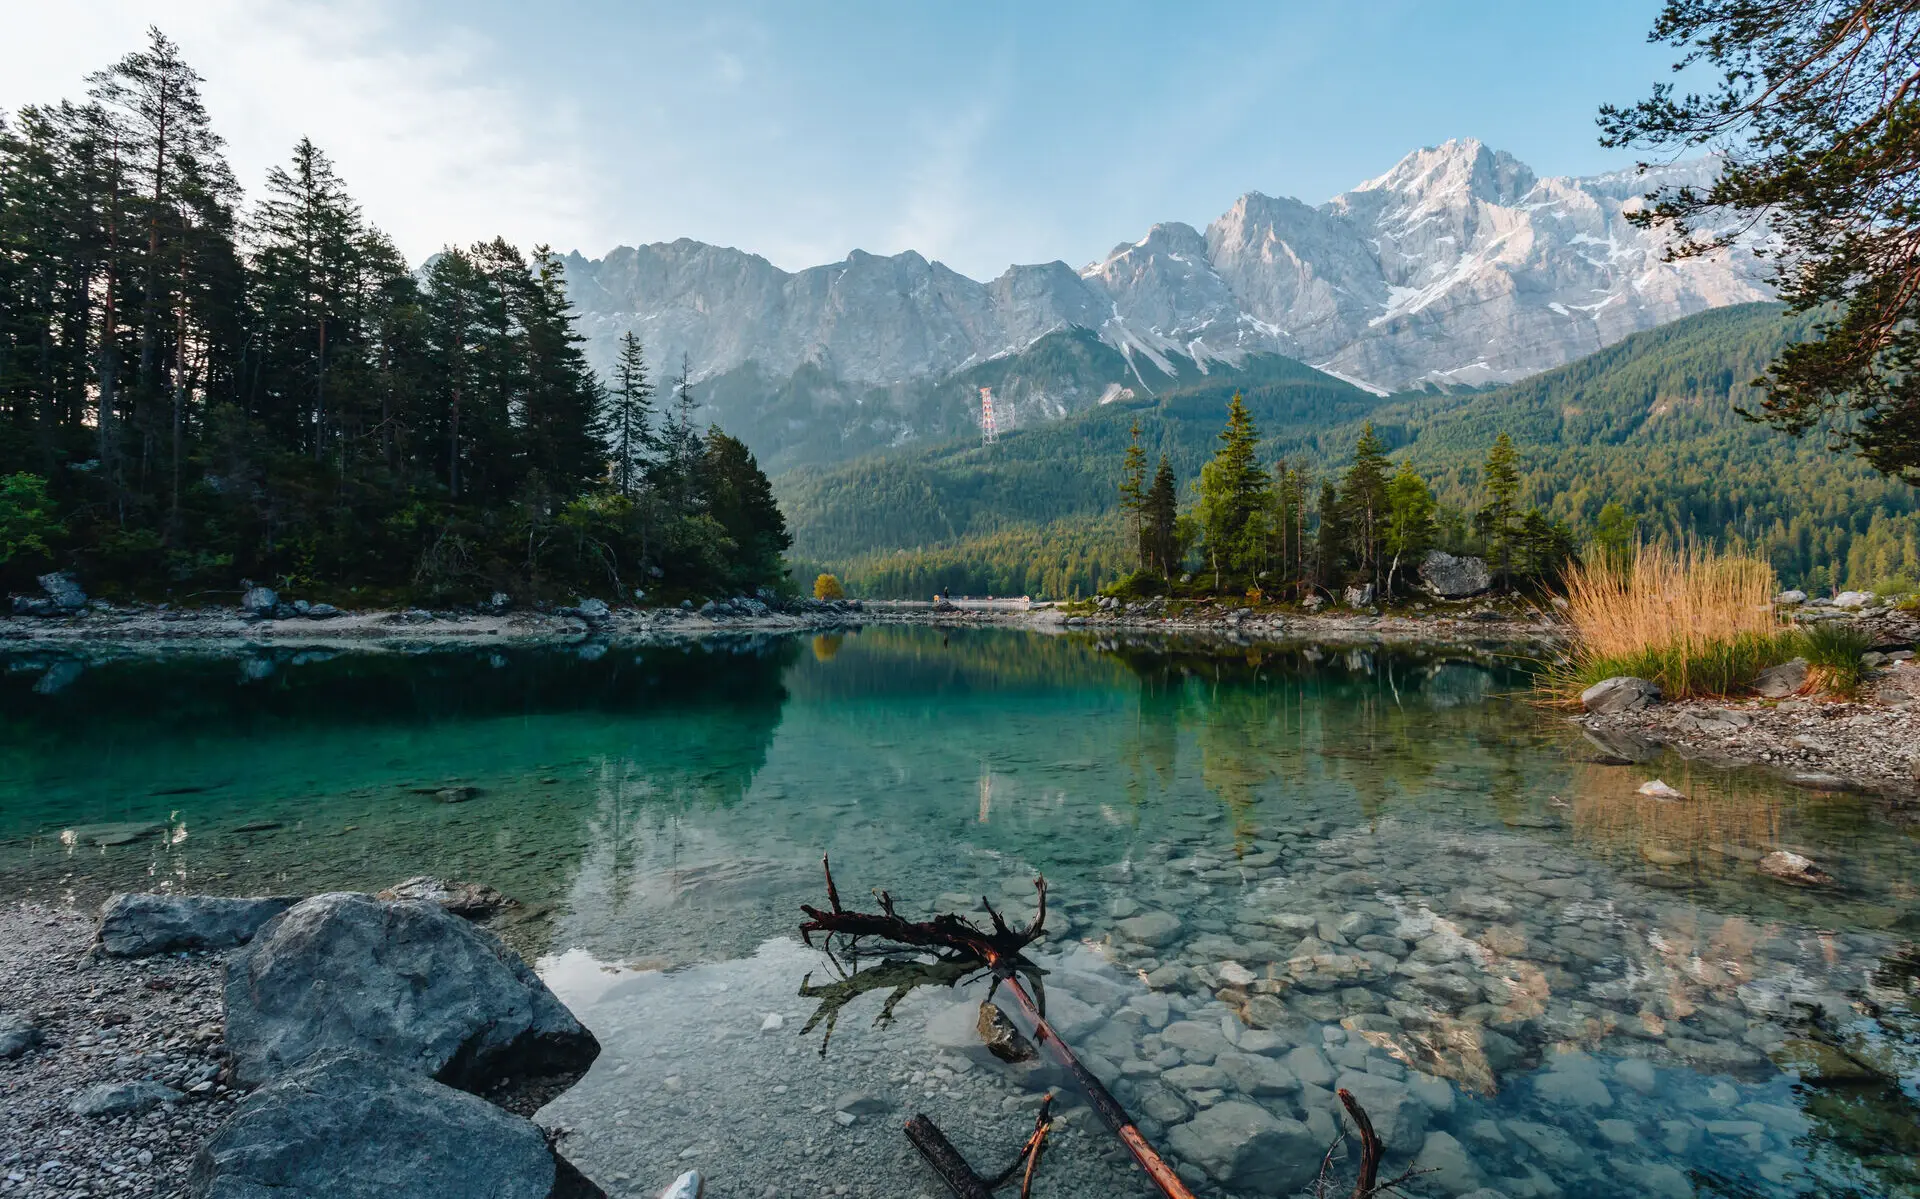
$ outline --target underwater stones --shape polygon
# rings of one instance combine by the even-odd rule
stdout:
[[[1810,1039],[1788,1039],[1770,1054],[1774,1063],[1783,1070],[1797,1074],[1802,1081],[1822,1086],[1858,1084],[1884,1080],[1882,1075],[1874,1067],[1862,1062],[1835,1046]]]
[[[1229,1051],[1231,1047],[1217,1027],[1193,1021],[1180,1021],[1167,1025],[1159,1034],[1162,1043],[1180,1051],[1187,1063],[1209,1064],[1221,1053]]]
[[[1629,676],[1618,676],[1601,681],[1584,690],[1580,697],[1583,708],[1590,714],[1607,715],[1637,711],[1662,700],[1662,692],[1658,685],[1647,680]]]
[[[1284,1066],[1274,1058],[1254,1053],[1233,1052],[1218,1055],[1214,1066],[1224,1073],[1238,1091],[1249,1096],[1272,1096],[1293,1093],[1300,1089],[1299,1080]]]
[[[599,1193],[558,1161],[539,1127],[478,1098],[427,1079],[393,1062],[360,1055],[334,1056],[290,1073],[250,1096],[195,1158],[187,1192],[197,1199],[240,1199],[283,1194],[329,1195],[344,1199],[380,1199],[401,1194],[417,1199],[450,1199],[483,1194],[498,1199],[548,1199],[562,1192],[563,1175],[572,1175],[578,1195]]]
[[[1298,1081],[1308,1086],[1327,1087],[1333,1083],[1336,1075],[1325,1055],[1318,1047],[1303,1044],[1287,1052],[1281,1060]]]
[[[1031,1060],[1038,1054],[1033,1044],[991,1000],[983,1000],[979,1005],[976,1028],[981,1041],[996,1058],[1008,1063],[1017,1063]]]
[[[1421,1148],[1428,1120],[1428,1108],[1415,1096],[1409,1084],[1370,1073],[1348,1071],[1340,1074],[1335,1081],[1335,1089],[1349,1091],[1367,1112],[1387,1150],[1387,1157],[1404,1159],[1413,1155]]]
[[[1184,1092],[1225,1089],[1229,1084],[1230,1080],[1227,1074],[1216,1066],[1188,1064],[1163,1071],[1161,1081]]]
[[[494,937],[430,902],[382,902],[362,894],[332,893],[305,900],[272,919],[228,965],[225,992],[228,1043],[239,1084],[254,1087],[325,1052],[360,1049],[456,1087],[479,1089],[507,1075],[552,1075],[583,1072],[599,1052],[599,1044],[515,953]]]
[[[1763,874],[1791,884],[1803,886],[1824,885],[1833,882],[1832,877],[1804,856],[1787,851],[1775,851],[1764,856],[1757,865],[1757,869]]]
[[[1654,779],[1643,784],[1636,790],[1639,795],[1665,801],[1676,801],[1688,799],[1686,794],[1674,788],[1661,779]]]
[[[1436,1130],[1428,1133],[1411,1166],[1449,1194],[1458,1194],[1471,1191],[1479,1186],[1482,1175],[1458,1139],[1447,1132]]]
[[[1541,1157],[1556,1165],[1569,1166],[1583,1162],[1587,1156],[1586,1151],[1565,1132],[1557,1127],[1526,1120],[1510,1119],[1502,1122],[1503,1129],[1509,1135],[1525,1144]]]
[[[1188,1122],[1171,1127],[1167,1143],[1180,1156],[1199,1165],[1212,1179],[1241,1191],[1276,1194],[1289,1193],[1311,1181],[1317,1171],[1323,1147],[1313,1132],[1300,1121],[1276,1117],[1264,1108],[1246,1101],[1228,1100],[1201,1111]]]
[[[1154,947],[1164,946],[1174,940],[1183,928],[1179,918],[1163,911],[1148,911],[1119,921],[1116,926],[1119,932],[1130,940]]]
[[[1534,1093],[1544,1101],[1561,1107],[1608,1108],[1613,1105],[1613,1096],[1600,1079],[1598,1063],[1584,1053],[1565,1053],[1549,1057],[1546,1071],[1534,1079]]]
[[[505,907],[517,906],[515,901],[488,885],[476,883],[451,882],[427,876],[415,876],[376,893],[375,898],[384,901],[424,901],[436,903],[453,914],[469,919],[485,919]]]
[[[185,950],[226,949],[248,942],[265,923],[297,902],[293,897],[235,898],[122,892],[103,903],[96,941],[102,954],[117,957],[142,957]]]
[[[1101,1023],[1103,1018],[1097,1009],[1067,993],[1061,992],[1049,994],[1046,1004],[1046,1018],[1048,1023],[1062,1039],[1072,1042]]]

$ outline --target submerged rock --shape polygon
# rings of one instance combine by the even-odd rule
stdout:
[[[103,905],[96,939],[101,952],[113,957],[141,957],[186,950],[226,949],[246,943],[268,921],[298,901],[292,897],[232,898],[208,896],[183,896],[148,893],[124,893],[113,896]]]
[[[444,881],[428,876],[415,876],[377,892],[375,898],[384,901],[423,901],[436,903],[453,914],[469,919],[483,919],[506,907],[517,906],[516,902],[493,887],[484,884]]]
[[[194,1159],[187,1192],[198,1199],[258,1199],[271,1195],[324,1195],[341,1199],[460,1199],[483,1194],[494,1199],[549,1199],[562,1194],[591,1195],[599,1192],[558,1159],[540,1128],[483,1100],[422,1077],[390,1061],[356,1054],[330,1057],[290,1073],[248,1098]]]
[[[1015,1063],[1032,1060],[1037,1052],[1033,1044],[991,1000],[982,1000],[979,1009],[977,1027],[982,1041],[991,1053],[1004,1062]]]
[[[1787,851],[1775,851],[1764,856],[1758,863],[1760,873],[1797,885],[1823,885],[1833,882],[1832,877],[1818,867],[1809,859],[1801,855]]]
[[[360,1049],[453,1086],[476,1091],[505,1076],[582,1073],[598,1054],[600,1045],[515,953],[494,937],[430,902],[382,902],[364,894],[336,893],[309,898],[276,917],[228,964],[225,992],[228,1040],[235,1077],[242,1086],[259,1085],[324,1053]]]
[[[1264,1108],[1241,1100],[1229,1100],[1200,1111],[1191,1121],[1170,1128],[1167,1141],[1176,1154],[1196,1164],[1218,1182],[1232,1185],[1236,1191],[1267,1194],[1290,1194],[1316,1177],[1323,1148],[1318,1136],[1298,1120],[1278,1118]]]
[[[1688,798],[1686,794],[1674,788],[1660,779],[1655,779],[1647,782],[1637,789],[1638,794],[1652,798],[1669,801],[1684,800]]]
[[[1580,697],[1583,707],[1587,712],[1600,715],[1637,711],[1661,700],[1662,693],[1658,685],[1647,680],[1629,676],[1617,676],[1597,683],[1583,691]]]

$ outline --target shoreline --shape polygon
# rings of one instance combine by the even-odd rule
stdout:
[[[1050,604],[1023,609],[943,606],[905,601],[856,602],[839,606],[806,604],[745,615],[708,614],[669,608],[615,608],[595,620],[567,611],[503,613],[378,609],[339,613],[326,619],[250,617],[235,607],[163,612],[145,608],[95,608],[59,617],[0,616],[0,653],[10,649],[176,648],[215,652],[281,648],[413,650],[423,646],[571,645],[596,639],[619,643],[681,640],[728,634],[829,633],[869,626],[998,627],[1052,634],[1200,634],[1244,644],[1255,639],[1557,645],[1565,639],[1561,625],[1536,610],[1482,606],[1470,612],[1395,613],[1341,612],[1320,614],[1217,609],[1205,616],[1166,617],[1109,613],[1075,614]]]

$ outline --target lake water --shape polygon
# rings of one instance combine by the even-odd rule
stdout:
[[[851,907],[885,887],[909,915],[994,904],[1025,919],[1038,872],[1051,884],[1046,989],[1054,1022],[1203,1195],[1274,1195],[1309,1182],[1335,1132],[1333,1086],[1354,1090],[1388,1142],[1391,1169],[1419,1154],[1414,1195],[1920,1195],[1920,1036],[1916,1036],[1920,855],[1912,827],[1867,797],[1802,792],[1761,775],[1656,760],[1612,766],[1561,719],[1517,701],[1525,675],[1487,651],[1115,644],[1005,631],[872,628],[851,635],[490,651],[0,658],[0,896],[92,902],[116,888],[279,893],[375,888],[418,873],[490,882],[521,901],[501,927],[606,1047],[587,1079],[544,1111],[572,1158],[614,1195],[649,1196],[682,1168],[700,1167],[713,1197],[941,1194],[897,1128],[915,1110],[930,1115],[984,1174],[1012,1157],[1055,1070],[991,1058],[973,1030],[984,985],[920,984],[900,965],[849,982],[794,934],[801,902],[821,903],[824,852]],[[1087,1109],[1068,1095],[1035,1194],[1089,1196],[1152,1194]],[[1754,861],[1780,846],[1809,854],[1837,877],[1834,887],[1803,891],[1760,876]],[[1692,798],[1665,804],[1634,793],[1657,775]]]

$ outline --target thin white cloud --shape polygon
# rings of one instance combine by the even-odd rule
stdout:
[[[563,247],[597,238],[606,224],[597,210],[602,189],[568,110],[544,109],[512,86],[504,50],[465,29],[436,29],[434,45],[413,44],[380,5],[369,0],[109,0],[103,3],[30,5],[9,16],[9,48],[0,51],[0,108],[84,96],[84,76],[145,43],[145,26],[159,25],[206,80],[202,91],[239,180],[255,194],[269,165],[284,160],[298,137],[309,136],[331,156],[369,218],[391,235],[414,261],[442,246],[504,235],[524,248],[541,240]]]

